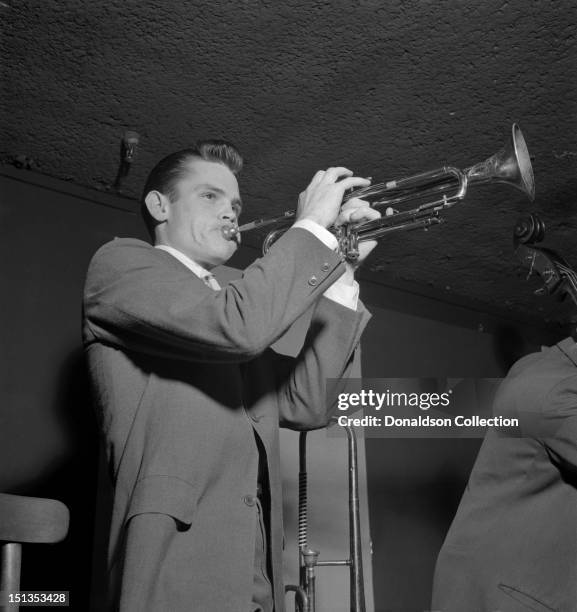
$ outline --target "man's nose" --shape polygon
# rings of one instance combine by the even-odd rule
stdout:
[[[220,215],[221,219],[226,220],[232,222],[236,222],[237,218],[237,214],[230,202],[228,202],[224,207]]]

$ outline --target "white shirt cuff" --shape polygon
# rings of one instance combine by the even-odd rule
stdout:
[[[324,292],[323,296],[343,306],[356,311],[357,309],[359,294],[359,284],[355,280],[352,285],[348,284],[339,279]]]
[[[338,278],[323,294],[325,297],[345,307],[356,311],[358,302],[359,292],[359,285],[355,280],[352,285],[346,283]],[[335,236],[321,225],[309,219],[303,219],[294,223],[292,227],[301,228],[306,230],[312,233],[329,248],[335,252],[338,248],[338,242]]]
[[[316,222],[309,219],[303,219],[294,223],[292,227],[305,229],[313,234],[331,250],[336,251],[338,246],[338,242],[335,236],[325,228]]]

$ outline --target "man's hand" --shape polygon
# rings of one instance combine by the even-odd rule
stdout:
[[[299,196],[296,220],[309,219],[327,228],[334,224],[338,216],[345,191],[351,188],[367,186],[371,183],[369,179],[352,176],[353,172],[343,167],[337,167],[317,172],[308,186]]]

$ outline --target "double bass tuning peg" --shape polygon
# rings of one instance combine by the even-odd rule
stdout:
[[[514,228],[514,239],[515,245],[522,244],[534,244],[542,241],[545,236],[545,224],[537,214],[531,213],[530,215],[520,218],[517,222]]]

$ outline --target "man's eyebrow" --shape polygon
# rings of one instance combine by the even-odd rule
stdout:
[[[204,183],[206,184],[201,184],[196,187],[196,190],[208,189],[222,195],[226,195],[226,192],[221,188],[208,183]],[[243,204],[240,196],[238,198],[234,198],[232,201],[233,204],[238,206],[242,209]]]

